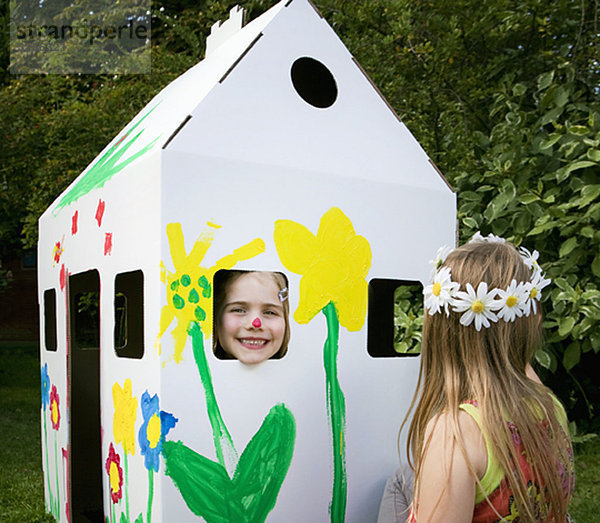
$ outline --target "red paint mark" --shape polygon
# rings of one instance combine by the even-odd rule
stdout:
[[[256,328],[260,328],[262,325],[261,321],[258,317],[254,319],[252,323],[252,326]]]
[[[72,235],[75,235],[77,233],[78,227],[78,211],[75,211],[75,212],[72,218],[72,225],[71,229]]]
[[[128,133],[125,133],[115,144],[113,147],[115,148],[126,138]]]
[[[57,242],[56,243],[53,250],[53,258],[54,264],[60,263],[60,258],[64,249],[61,246],[61,241]]]
[[[64,291],[66,286],[66,269],[64,263],[61,267],[60,274],[60,285],[61,291]]]
[[[62,454],[63,460],[67,462],[63,470],[66,470],[66,484],[67,482],[65,509],[67,517],[68,522],[70,523],[69,497],[70,493],[69,482],[69,469],[68,465],[69,461],[68,449],[62,447]]]
[[[95,217],[99,227],[100,227],[102,222],[103,216],[105,209],[105,201],[99,199],[99,201]]]
[[[112,245],[113,247],[112,240],[112,233],[106,233],[105,235],[104,252],[104,256],[111,255],[112,251]]]

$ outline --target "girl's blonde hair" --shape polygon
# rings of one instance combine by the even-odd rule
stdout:
[[[282,358],[287,352],[290,335],[288,287],[287,278],[280,272],[258,271],[221,270],[215,274],[213,287],[215,291],[214,300],[213,352],[219,359],[230,359],[229,354],[225,352],[220,343],[218,337],[218,327],[225,308],[227,294],[232,284],[243,276],[252,273],[257,273],[270,277],[276,285],[281,293],[285,324],[285,331],[282,345],[276,354],[271,359],[277,359]]]
[[[555,404],[548,388],[527,378],[526,370],[542,340],[542,315],[540,306],[537,311],[509,322],[501,320],[477,332],[474,325],[466,327],[459,323],[460,313],[425,315],[422,344],[422,357],[416,395],[402,426],[406,424],[413,408],[414,414],[408,433],[407,450],[409,462],[415,471],[415,493],[418,493],[422,458],[429,442],[424,440],[427,423],[441,413],[449,413],[454,443],[458,445],[477,483],[479,482],[468,460],[458,424],[459,406],[465,402],[477,401],[485,434],[492,453],[504,470],[519,512],[526,521],[539,521],[536,507],[549,505],[550,511],[542,520],[562,521],[566,518],[568,499],[564,492],[563,480],[557,472],[557,463],[563,463],[571,477],[570,443],[558,419]],[[463,289],[468,282],[476,289],[481,280],[487,282],[489,288],[507,288],[513,278],[522,283],[528,281],[531,273],[514,246],[508,243],[490,242],[467,243],[451,252],[443,263],[451,269],[452,281],[460,283]],[[508,424],[509,419],[518,429],[535,482],[540,489],[540,506],[528,495],[528,486],[518,465],[518,456]],[[547,421],[547,430],[541,430],[542,419]]]

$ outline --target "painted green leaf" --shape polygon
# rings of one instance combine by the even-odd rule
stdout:
[[[293,454],[295,441],[295,421],[291,412],[282,403],[273,407],[267,415],[258,431],[250,441],[239,459],[233,479],[230,479],[223,466],[199,454],[180,442],[167,441],[162,445],[166,464],[166,475],[171,477],[190,510],[210,523],[229,521],[253,523],[263,522],[275,505],[281,487],[290,465]]]
[[[274,507],[278,494],[291,462],[294,448],[296,429],[293,414],[282,404],[278,404],[271,409],[258,431],[250,441],[240,457],[233,479],[235,495],[247,509],[247,521],[252,522],[264,521],[268,514]]]
[[[165,474],[171,478],[181,494],[189,509],[196,515],[204,518],[208,523],[228,521],[242,522],[246,521],[243,508],[232,496],[232,486],[231,481],[224,467],[192,450],[181,442],[166,441],[163,445],[163,454],[165,458],[166,466]]]

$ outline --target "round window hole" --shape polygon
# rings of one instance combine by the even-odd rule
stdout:
[[[291,77],[293,86],[302,99],[311,105],[318,108],[327,108],[333,105],[337,98],[338,91],[334,77],[327,67],[319,61],[309,57],[301,57],[294,62],[291,69]]]

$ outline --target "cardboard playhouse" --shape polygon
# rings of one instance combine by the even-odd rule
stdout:
[[[42,436],[46,507],[59,521],[234,522],[375,521],[385,481],[399,464],[397,434],[417,382],[418,359],[394,352],[393,298],[396,287],[427,281],[435,248],[455,240],[455,195],[327,23],[307,0],[284,0],[244,27],[242,10],[234,7],[228,20],[211,28],[206,58],[162,90],[98,156],[40,218],[39,297],[41,320]],[[282,272],[288,280],[291,336],[286,356],[254,365],[217,358],[212,351],[214,278],[218,271],[232,269]]]

